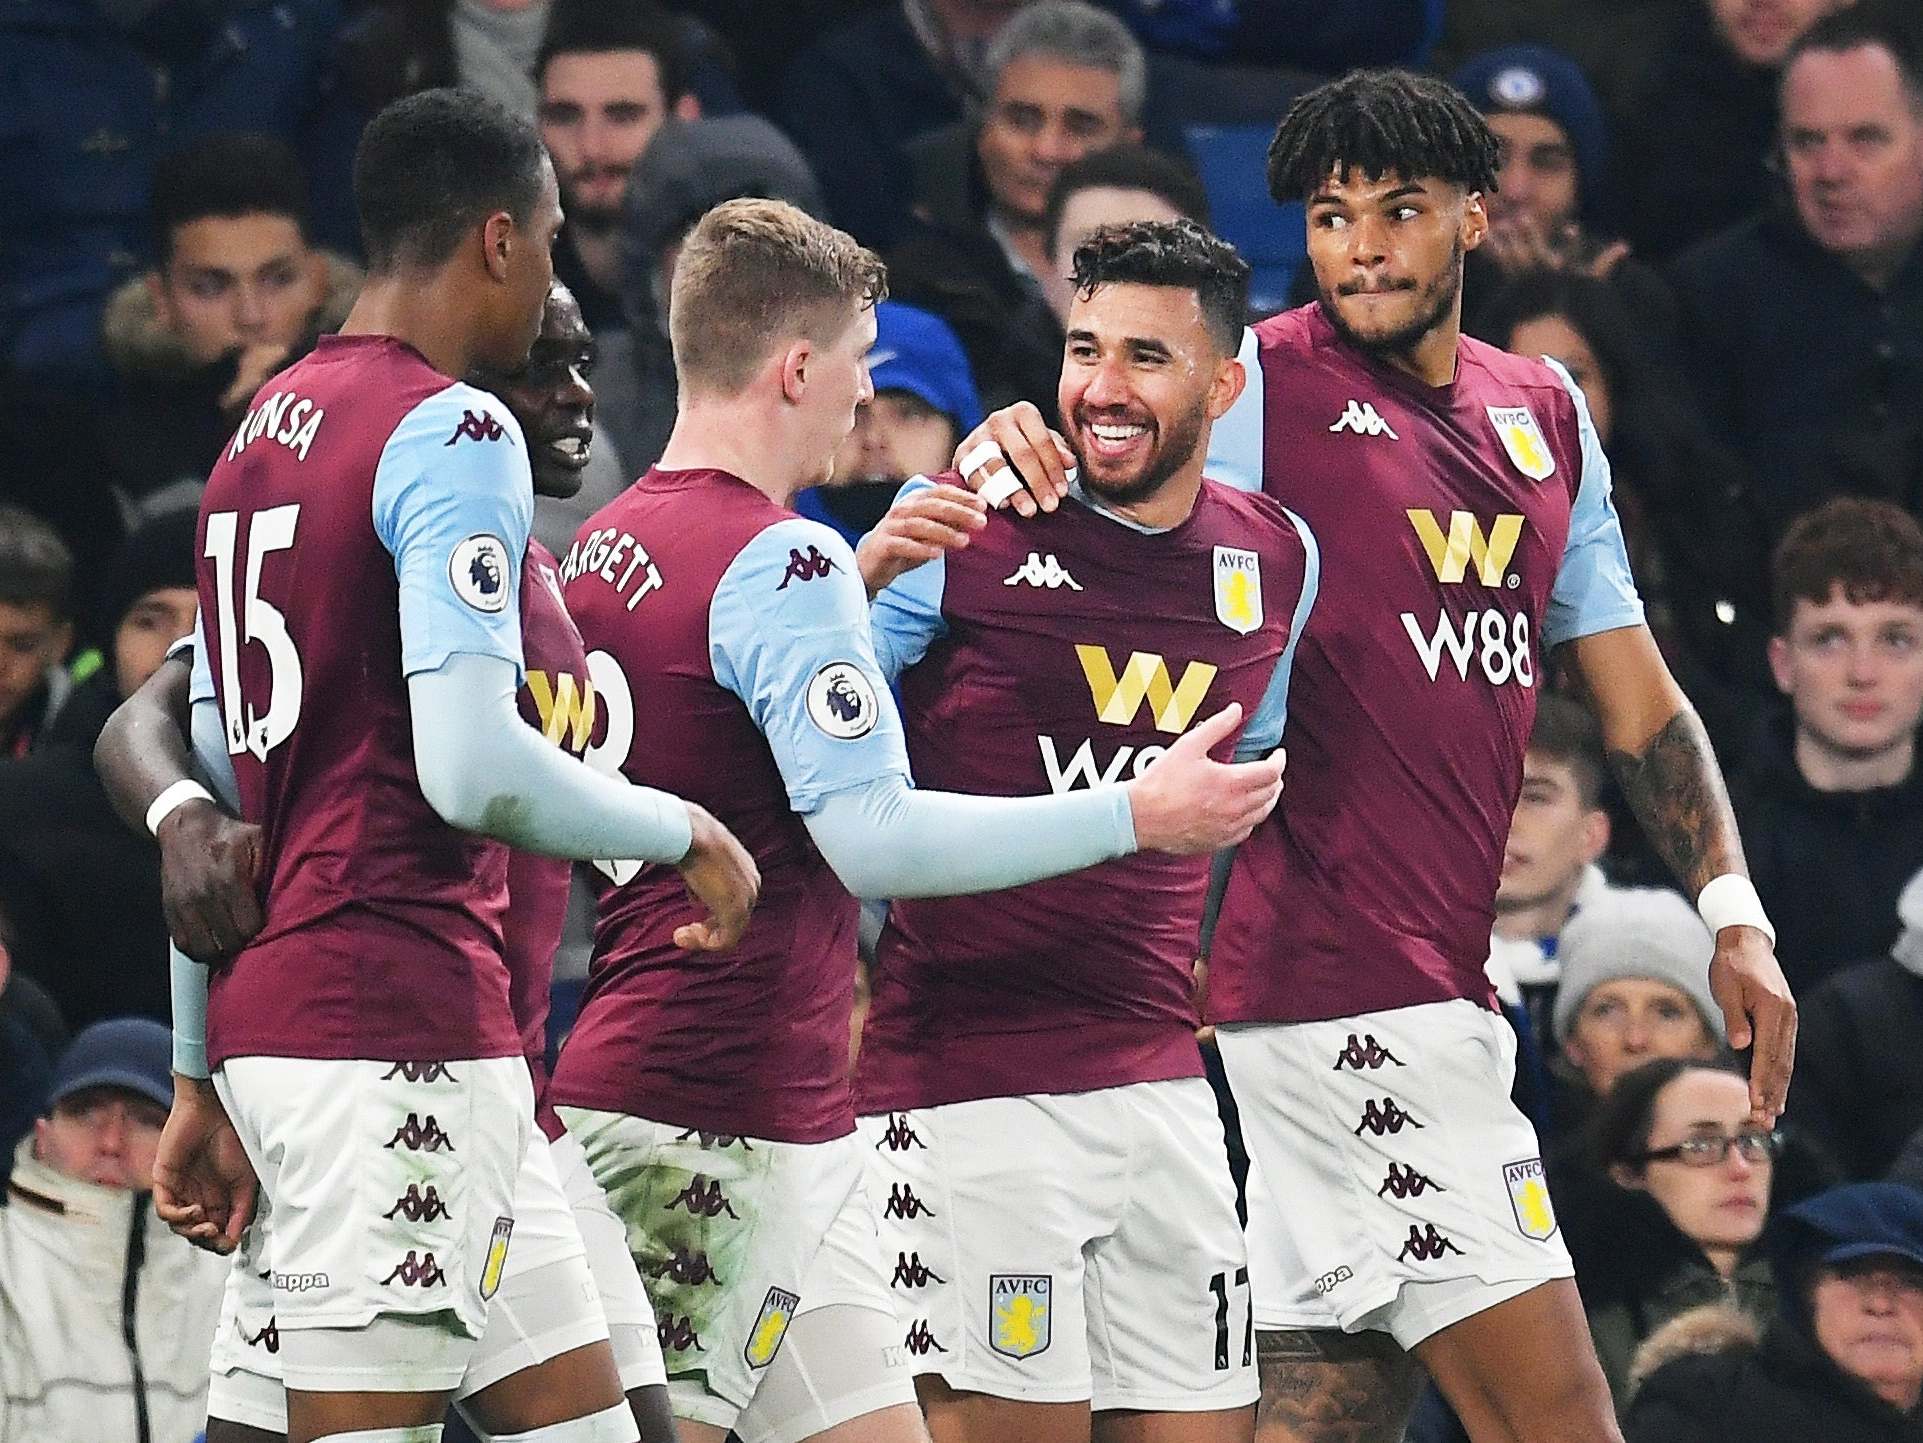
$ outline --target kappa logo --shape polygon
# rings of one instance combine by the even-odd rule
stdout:
[[[391,1080],[398,1076],[404,1081],[411,1084],[430,1084],[442,1081],[459,1083],[445,1062],[433,1061],[401,1061],[393,1064],[389,1071],[382,1076],[382,1081]]]
[[[1376,410],[1372,403],[1350,399],[1343,413],[1328,429],[1330,433],[1350,432],[1354,434],[1372,436],[1387,436],[1393,440],[1399,440],[1399,436],[1389,424]]]
[[[1343,1050],[1339,1053],[1333,1070],[1339,1071],[1346,1067],[1356,1070],[1377,1070],[1389,1062],[1399,1067],[1404,1065],[1392,1052],[1380,1045],[1372,1034],[1365,1034],[1364,1039],[1358,1040],[1356,1034],[1351,1033]]]
[[[419,1255],[411,1249],[383,1281],[383,1285],[393,1284],[398,1280],[403,1286],[420,1287],[445,1286],[447,1276],[438,1264],[432,1250]]]
[[[918,1198],[910,1186],[903,1184],[891,1185],[889,1195],[884,1207],[884,1217],[902,1220],[913,1220],[924,1215],[931,1217],[938,1216]]]
[[[1486,535],[1478,519],[1469,511],[1451,510],[1446,535],[1433,512],[1427,509],[1408,509],[1407,516],[1440,584],[1462,585],[1472,564],[1478,579],[1484,586],[1513,589],[1520,585],[1520,577],[1509,571],[1524,525],[1524,517],[1517,514],[1498,514]]]
[[[917,1289],[927,1286],[931,1283],[944,1284],[946,1280],[925,1266],[920,1259],[918,1251],[911,1253],[898,1252],[897,1261],[891,1281],[891,1287]]]
[[[722,1189],[720,1183],[702,1174],[695,1174],[683,1190],[662,1208],[671,1212],[678,1206],[684,1207],[691,1215],[709,1218],[714,1218],[724,1212],[732,1219],[738,1220],[738,1216]]]
[[[499,441],[505,434],[505,428],[489,413],[466,410],[461,421],[443,444],[450,447],[465,439],[486,442]]]
[[[747,1138],[737,1135],[709,1132],[697,1129],[689,1129],[678,1135],[676,1141],[684,1141],[695,1140],[702,1151],[724,1149],[738,1145],[745,1152],[752,1152],[753,1148]]]
[[[1050,1302],[1053,1282],[1049,1275],[1023,1275],[991,1274],[989,1280],[992,1323],[990,1343],[994,1351],[1010,1358],[1022,1359],[1047,1350],[1052,1337]]]
[[[778,1351],[799,1301],[798,1293],[770,1287],[744,1349],[744,1358],[752,1369],[760,1369],[772,1362]]]
[[[592,736],[597,716],[597,696],[592,681],[564,671],[551,676],[543,670],[529,669],[526,676],[526,685],[541,724],[542,734],[547,741],[577,755],[585,751]]]
[[[948,1349],[939,1343],[929,1326],[927,1320],[917,1320],[908,1330],[904,1339],[904,1346],[911,1355],[922,1358],[932,1352],[948,1353]]]
[[[1408,1237],[1398,1255],[1397,1261],[1414,1260],[1420,1262],[1431,1261],[1451,1252],[1464,1256],[1463,1250],[1446,1235],[1439,1233],[1434,1224],[1426,1224],[1421,1229],[1411,1224]]]
[[[270,1317],[268,1323],[257,1333],[251,1336],[242,1331],[243,1340],[249,1347],[262,1347],[270,1354],[279,1354],[280,1338],[276,1319]]]
[[[1389,1166],[1387,1176],[1378,1191],[1378,1197],[1391,1196],[1399,1200],[1420,1197],[1427,1191],[1445,1192],[1449,1190],[1437,1183],[1410,1165],[1402,1165],[1391,1162]]]
[[[1324,1273],[1315,1280],[1314,1287],[1318,1294],[1325,1295],[1341,1284],[1354,1278],[1353,1270],[1345,1264],[1334,1269]]]
[[[1099,721],[1124,727],[1133,723],[1145,701],[1157,730],[1174,736],[1184,732],[1199,709],[1219,668],[1210,663],[1192,662],[1185,664],[1180,681],[1173,681],[1168,663],[1157,653],[1131,652],[1118,676],[1105,646],[1077,644],[1075,649],[1091,692]]]
[[[452,1216],[435,1187],[430,1183],[423,1194],[418,1184],[409,1183],[405,1192],[383,1216],[391,1221],[398,1214],[403,1214],[411,1222],[419,1223],[436,1221]]]
[[[1503,1173],[1518,1228],[1524,1237],[1538,1241],[1546,1241],[1553,1237],[1558,1227],[1545,1179],[1545,1170],[1540,1158],[1531,1158],[1504,1165]]]
[[[664,1313],[657,1322],[657,1338],[663,1353],[696,1351],[705,1353],[705,1348],[689,1316],[677,1316]]]
[[[424,1123],[417,1114],[410,1111],[404,1124],[396,1130],[394,1137],[383,1148],[390,1151],[400,1145],[410,1151],[435,1153],[441,1151],[454,1152],[455,1148],[447,1134],[442,1130],[436,1118],[430,1113]]]
[[[1003,581],[1004,586],[1026,585],[1039,588],[1057,589],[1065,585],[1076,592],[1084,589],[1061,564],[1054,553],[1045,555],[1030,551],[1025,562]]]
[[[914,1147],[926,1150],[926,1146],[912,1125],[906,1112],[891,1113],[888,1126],[875,1146],[876,1151],[885,1149],[891,1152],[902,1152]]]
[[[806,582],[810,580],[826,577],[839,568],[832,558],[825,556],[815,546],[811,545],[804,552],[798,549],[790,549],[787,566],[782,582],[774,589],[784,592],[793,581]]]
[[[1402,1110],[1393,1099],[1384,1098],[1381,1107],[1372,1099],[1366,1102],[1362,1119],[1354,1130],[1354,1135],[1360,1136],[1365,1130],[1378,1137],[1388,1134],[1398,1134],[1406,1127],[1414,1127],[1419,1130],[1425,1127],[1413,1115]]]
[[[272,1288],[277,1291],[300,1292],[331,1287],[331,1278],[326,1272],[272,1272],[262,1275],[268,1279]]]
[[[665,1280],[681,1286],[697,1286],[709,1283],[722,1286],[722,1281],[714,1270],[705,1251],[694,1252],[675,1244],[669,1257],[653,1258],[642,1264],[642,1269],[651,1280],[661,1281]]]

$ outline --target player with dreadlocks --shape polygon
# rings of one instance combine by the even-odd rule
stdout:
[[[1615,1443],[1620,1440],[1544,1181],[1538,1138],[1509,1098],[1516,1048],[1484,972],[1498,879],[1547,652],[1592,696],[1616,772],[1644,826],[1718,937],[1710,980],[1736,1046],[1754,1045],[1751,1105],[1766,1126],[1782,1107],[1796,1020],[1708,741],[1647,631],[1610,499],[1610,471],[1580,390],[1558,363],[1512,356],[1459,333],[1462,259],[1484,239],[1498,143],[1463,96],[1437,80],[1377,70],[1353,74],[1301,97],[1281,124],[1269,157],[1272,194],[1304,203],[1318,301],[1245,332],[1240,358],[1259,381],[1215,428],[1210,475],[1246,478],[1304,518],[1322,543],[1321,595],[1297,651],[1286,732],[1292,782],[1281,808],[1235,853],[1210,951],[1210,1012],[1249,1148],[1248,1239],[1262,1396],[1257,1428],[1262,1443],[1386,1443],[1401,1438],[1419,1358],[1480,1443]],[[1017,506],[1052,505],[1064,484],[1059,453],[1033,414],[1009,411],[986,424],[1030,487]]]

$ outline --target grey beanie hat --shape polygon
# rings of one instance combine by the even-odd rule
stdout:
[[[1611,888],[1576,912],[1559,937],[1557,953],[1561,974],[1553,1012],[1553,1030],[1558,1046],[1565,1044],[1582,1003],[1595,987],[1609,981],[1633,978],[1666,982],[1683,991],[1695,1004],[1718,1043],[1727,1042],[1723,1017],[1708,988],[1708,967],[1714,952],[1714,939],[1694,909],[1678,892],[1654,888]]]

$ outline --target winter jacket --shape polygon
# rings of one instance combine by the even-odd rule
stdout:
[[[1801,1002],[1796,1061],[1786,1115],[1826,1147],[1849,1178],[1866,1181],[1884,1176],[1923,1123],[1923,1058],[1917,1043],[1923,1036],[1923,978],[1888,955],[1842,969]]]
[[[229,1263],[174,1236],[154,1213],[148,1195],[72,1180],[33,1158],[31,1136],[19,1144],[0,1217],[0,1443],[192,1443],[204,1420],[209,1356]]]
[[[356,130],[328,115],[325,68],[340,14],[339,0],[169,0],[129,34],[102,16],[93,0],[11,0],[0,8],[0,211],[8,220],[0,241],[0,364],[104,392],[108,379],[100,331],[101,310],[114,287],[140,270],[149,252],[148,209],[153,169],[160,154],[215,131],[256,130],[278,134],[301,148],[313,194],[322,203],[319,232],[353,243],[348,177]]]
[[[1784,707],[1762,725],[1730,787],[1750,872],[1778,934],[1776,951],[1794,991],[1802,996],[1842,965],[1889,951],[1899,932],[1897,897],[1923,865],[1923,767],[1896,785],[1855,792],[1821,792],[1805,781],[1794,759],[1793,722]]]

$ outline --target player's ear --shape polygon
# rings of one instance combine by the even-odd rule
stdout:
[[[1459,233],[1462,246],[1465,251],[1473,250],[1480,246],[1487,235],[1489,228],[1489,220],[1484,197],[1480,191],[1470,191],[1466,195]]]
[[[1246,367],[1232,354],[1219,362],[1207,399],[1207,413],[1211,421],[1219,419],[1228,412],[1242,393],[1246,385]]]
[[[501,283],[507,280],[510,259],[519,240],[516,223],[508,211],[496,211],[484,221],[482,232],[484,265],[492,278]]]
[[[783,395],[790,404],[798,404],[802,401],[807,383],[808,371],[814,360],[811,343],[805,339],[798,339],[792,343],[781,357],[780,376]]]

